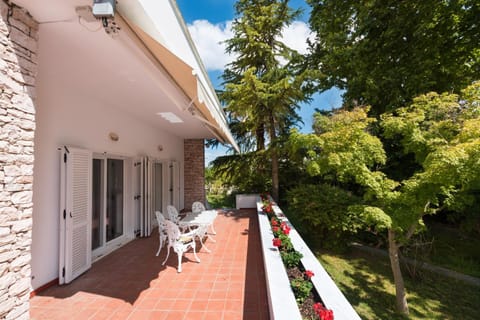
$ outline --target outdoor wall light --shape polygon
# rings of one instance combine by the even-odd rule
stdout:
[[[115,10],[116,0],[94,0],[93,2],[92,11],[93,15],[97,18],[113,18]]]
[[[161,144],[157,146],[158,151],[161,151],[159,152],[163,151],[163,144],[162,146]]]
[[[119,138],[118,134],[114,132],[110,132],[109,135],[110,140],[114,141],[115,142],[119,140]]]

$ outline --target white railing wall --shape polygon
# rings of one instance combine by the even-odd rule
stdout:
[[[262,213],[262,202],[257,202],[258,219],[263,256],[267,291],[269,303],[270,319],[275,320],[301,320],[302,318],[298,306],[291,288],[289,279],[278,249],[273,246],[272,240],[274,236],[270,226],[269,220],[266,214]]]
[[[262,203],[260,197],[257,196],[256,208],[258,213],[258,217],[264,261],[270,312],[270,318],[277,320],[300,320],[302,319],[291,288],[290,283],[279,252],[277,248],[273,246],[272,240],[274,237],[267,215],[262,211]],[[286,222],[291,228],[289,235],[294,248],[304,256],[301,261],[305,269],[313,271],[314,275],[311,280],[316,290],[323,302],[326,308],[333,310],[335,320],[359,320],[361,319],[352,306],[328,274],[310,249],[291,223],[278,206],[274,205],[273,210],[279,219]]]

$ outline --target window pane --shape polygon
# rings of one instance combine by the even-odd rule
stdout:
[[[103,208],[102,193],[103,187],[102,182],[103,172],[102,168],[103,164],[103,160],[97,159],[93,159],[92,174],[92,239],[92,250],[97,248],[101,246],[103,225],[101,225],[102,221],[101,217]]]
[[[113,159],[107,159],[107,217],[106,234],[107,242],[116,238],[123,234],[123,212],[124,192],[123,187],[124,183],[123,170],[123,160]]]
[[[162,211],[162,192],[163,194],[162,185],[163,184],[162,177],[162,164],[160,163],[155,163],[154,166],[154,210],[152,211]]]

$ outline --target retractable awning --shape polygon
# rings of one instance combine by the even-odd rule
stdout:
[[[121,13],[123,18],[132,30],[142,42],[151,54],[161,65],[170,76],[171,78],[190,100],[189,104],[185,106],[184,110],[190,112],[194,117],[203,122],[207,129],[223,143],[231,144],[239,152],[239,148],[230,131],[225,117],[216,97],[213,100],[210,96],[216,94],[207,85],[203,84],[193,68],[145,31],[144,28],[149,28],[151,34],[155,24],[151,21],[146,23],[144,19],[148,19],[146,14],[138,24],[129,19],[122,11]],[[131,15],[132,19],[139,20],[139,11],[137,8],[135,15]],[[155,30],[157,37],[159,37],[158,30]],[[203,78],[209,78],[205,74]]]

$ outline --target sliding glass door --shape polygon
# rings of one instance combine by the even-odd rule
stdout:
[[[124,194],[125,190],[124,167],[124,160],[102,155],[94,156],[92,167],[92,250],[97,253],[93,256],[98,256],[102,254],[103,249],[107,244],[124,235]]]
[[[107,159],[107,175],[106,198],[107,205],[106,206],[106,242],[110,241],[123,235],[124,188],[124,164],[123,160],[113,159]]]

